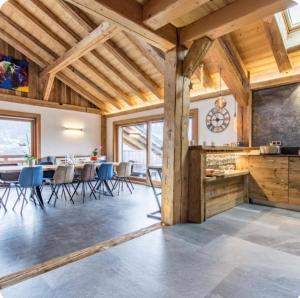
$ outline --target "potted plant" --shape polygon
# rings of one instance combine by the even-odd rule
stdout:
[[[25,154],[25,159],[30,167],[33,167],[35,165],[36,159],[36,158],[28,154]]]
[[[91,160],[93,161],[97,161],[98,157],[98,148],[95,148],[92,152]]]

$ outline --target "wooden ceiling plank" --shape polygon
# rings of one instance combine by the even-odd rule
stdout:
[[[216,39],[209,53],[209,57],[210,61],[219,67],[221,71],[221,75],[223,80],[229,89],[235,96],[238,102],[242,106],[247,106],[250,92],[249,79],[245,73],[241,73],[242,67],[237,65],[238,58],[231,58],[237,53],[231,49],[224,43],[222,39]]]
[[[210,1],[211,0],[149,0],[144,4],[143,9],[143,22],[148,26],[154,30],[156,30],[160,28],[186,13],[187,13],[193,10]]]
[[[291,70],[292,69],[292,65],[290,60],[286,49],[284,43],[279,27],[276,20],[274,16],[269,16],[271,17],[265,18],[263,22],[265,31],[267,38],[272,50],[279,72],[287,72]]]
[[[201,38],[201,39],[194,41],[186,56],[184,60],[183,67],[183,75],[187,77],[191,78],[196,69],[200,64],[203,60],[212,44],[212,42],[209,38],[205,37]]]
[[[142,55],[146,57],[148,61],[150,61],[161,74],[164,75],[165,69],[165,61],[163,57],[164,53],[161,54],[163,55],[159,55],[157,51],[150,45],[142,40],[131,34],[124,32],[124,33],[131,43],[135,45],[139,50]]]
[[[125,101],[128,105],[133,106],[137,103],[133,100],[126,94],[116,85],[111,81],[104,75],[92,64],[84,58],[81,58],[80,60],[84,65],[88,67],[88,69],[92,71],[93,72],[95,76],[99,77],[101,80],[103,85],[107,86],[109,88],[113,88],[115,93],[118,95],[121,100]]]
[[[46,78],[43,94],[43,100],[47,101],[49,100],[53,85],[55,77],[55,74],[48,74],[47,78]]]
[[[205,64],[203,63],[201,63],[197,69],[196,67],[195,74],[196,76],[200,82],[201,86],[201,88],[215,88],[215,85],[213,80]]]
[[[143,39],[154,46],[159,48],[165,51],[174,48],[176,44],[176,40],[169,40],[169,34],[159,33],[155,32],[144,25],[142,21],[143,6],[135,0],[125,0],[127,1],[112,0],[63,0],[76,6],[86,12],[92,15],[95,15],[110,22],[111,23],[116,25],[123,30],[133,34]]]
[[[163,93],[160,87],[154,82],[152,80],[147,74],[140,69],[138,65],[123,52],[123,50],[118,47],[115,43],[110,40],[108,40],[104,45],[107,50],[121,63],[136,77],[157,97],[160,99],[164,98],[163,97]]]
[[[56,73],[74,62],[98,46],[106,41],[114,35],[117,31],[116,27],[111,25],[107,22],[103,22],[93,31],[87,36],[74,46],[57,59],[55,62],[48,66],[42,71],[41,75],[42,77],[50,73]]]
[[[100,56],[96,50],[93,50],[89,53],[92,55],[98,60],[107,68],[111,71],[122,81],[127,85],[134,94],[144,101],[147,101],[147,99],[144,95],[142,91],[141,91],[123,75],[106,60]],[[97,29],[97,25],[91,22],[88,22],[88,18],[84,18],[78,13],[80,12],[75,11],[77,7],[72,7],[67,3],[62,0],[57,0],[62,8],[67,13],[85,30],[87,34],[93,30]],[[134,105],[136,104],[135,100],[131,98],[127,95],[121,89],[105,76],[95,67],[85,59],[84,60],[87,64],[88,68],[90,68],[95,74],[97,69],[97,75],[103,82],[107,86],[114,89],[116,93],[120,96],[120,98],[130,105]],[[74,37],[79,41],[80,37],[78,35]]]
[[[248,25],[268,16],[272,15],[296,4],[296,2],[292,0],[238,0],[212,13],[185,27],[180,30],[180,43],[185,44],[205,36],[215,39],[238,29],[243,26]]]
[[[53,58],[49,53],[47,60],[42,59],[42,58],[18,40],[17,40],[13,37],[3,30],[0,29],[0,38],[9,44],[23,54],[29,59],[34,62],[42,68],[49,64],[53,59]],[[92,95],[89,96],[88,92],[85,91],[73,81],[64,79],[64,84],[67,80],[68,84],[67,85],[73,89],[75,91],[80,94],[86,99],[94,104],[98,107],[107,112],[112,111],[112,110],[107,108],[104,103],[100,102],[98,99],[92,98]],[[62,75],[58,74],[57,78],[61,80],[61,76]],[[23,30],[19,33],[22,35],[24,30]],[[29,35],[27,33],[26,37],[27,39]]]
[[[100,62],[116,76],[123,82],[124,82],[129,89],[138,97],[147,103],[148,99],[140,89],[129,80],[128,80],[126,76],[124,75],[117,69],[107,60],[100,55],[95,49],[92,53]]]
[[[69,77],[76,76],[76,80],[79,82],[81,86],[95,96],[104,103],[106,102],[113,106],[119,110],[124,108],[125,107],[124,102],[118,99],[114,98],[109,94],[84,75],[81,73],[85,70],[78,71],[80,70],[76,69],[65,68],[62,72],[68,76]]]

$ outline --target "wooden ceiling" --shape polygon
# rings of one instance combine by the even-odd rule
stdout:
[[[164,52],[174,45],[174,27],[179,28],[179,33],[188,47],[192,39],[203,35],[201,22],[206,25],[207,35],[211,38],[218,38],[225,33],[231,40],[245,70],[250,76],[250,82],[255,88],[255,84],[274,79],[287,78],[287,73],[278,67],[278,57],[274,57],[274,47],[268,35],[266,20],[259,17],[267,17],[270,11],[278,11],[294,3],[293,1],[247,0],[136,0],[119,1],[109,0],[8,0],[0,10],[0,38],[20,52],[40,67],[40,77],[43,81],[43,94],[40,100],[52,102],[53,84],[55,77],[90,103],[92,107],[99,109],[100,113],[109,114],[140,107],[163,103],[164,59]],[[199,65],[192,78],[191,96],[209,94],[218,90],[218,75],[220,64],[216,60],[219,56],[214,54],[212,49],[207,55],[204,65]],[[300,52],[295,51],[288,56],[292,69],[288,69],[290,76],[298,75],[300,68]],[[224,89],[230,88],[225,72],[222,84]],[[138,18],[141,10],[143,14],[143,22]],[[225,10],[232,12],[233,21]],[[261,7],[256,12],[256,7]]]

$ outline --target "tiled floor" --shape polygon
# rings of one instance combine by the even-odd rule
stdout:
[[[0,276],[6,275],[56,257],[65,255],[69,253],[115,237],[121,235],[146,227],[158,221],[146,217],[146,214],[156,209],[152,188],[139,185],[135,185],[135,192],[131,195],[127,189],[114,198],[102,196],[100,200],[87,199],[84,205],[79,197],[75,199],[75,206],[63,200],[58,201],[55,208],[51,205],[46,204],[46,210],[42,211],[39,207],[35,207],[33,203],[26,204],[22,217],[19,212],[20,206],[18,206],[14,213],[11,209],[15,199],[12,195],[7,214],[0,208]],[[49,190],[46,189],[42,192],[45,199],[49,197]]]
[[[202,225],[189,224],[175,226],[156,231],[87,258],[52,271],[3,290],[2,294],[4,298],[17,297],[131,297],[176,297],[213,297],[244,298],[251,297],[255,298],[266,297],[274,298],[283,297],[298,297],[300,293],[300,213],[251,205],[242,205],[212,218]]]

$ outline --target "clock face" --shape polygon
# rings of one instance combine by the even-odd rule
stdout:
[[[220,109],[212,108],[208,113],[206,117],[206,125],[209,130],[215,133],[219,133],[224,131],[228,126],[230,122],[230,115],[227,109],[226,108]]]

